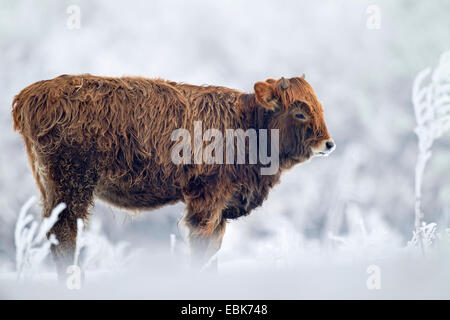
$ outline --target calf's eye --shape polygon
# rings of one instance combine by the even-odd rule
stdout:
[[[306,118],[303,114],[299,113],[294,115],[296,116],[295,117],[302,120],[305,120]]]

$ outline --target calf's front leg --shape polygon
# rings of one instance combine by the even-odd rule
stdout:
[[[196,267],[202,267],[206,265],[209,261],[218,251],[220,249],[223,237],[226,227],[226,222],[223,218],[218,225],[210,232],[206,232],[200,228],[196,228],[190,227],[189,239],[189,243],[191,252],[191,264]]]
[[[218,189],[209,187],[192,197],[185,196],[187,207],[187,213],[183,220],[184,220],[189,230],[189,234],[188,238],[191,252],[191,265],[198,267],[202,267],[211,259],[220,248],[226,227],[226,219],[222,217],[222,212],[225,206],[228,193],[224,192],[220,194],[210,190]]]

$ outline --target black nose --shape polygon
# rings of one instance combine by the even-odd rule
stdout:
[[[330,141],[327,141],[326,144],[326,148],[328,149],[332,149],[334,146],[335,145],[334,142]]]

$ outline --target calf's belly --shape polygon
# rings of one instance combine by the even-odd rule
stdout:
[[[155,209],[162,206],[175,203],[183,199],[181,192],[174,188],[167,189],[162,192],[156,192],[150,186],[137,189],[129,189],[121,188],[116,185],[109,185],[99,184],[95,190],[95,196],[101,200],[118,207],[128,209]]]

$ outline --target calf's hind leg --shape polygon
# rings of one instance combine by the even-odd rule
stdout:
[[[61,156],[55,161],[49,161],[49,168],[45,183],[44,216],[48,217],[56,206],[60,203],[65,203],[66,207],[59,215],[58,219],[49,232],[47,236],[54,234],[59,244],[51,246],[51,250],[57,269],[59,280],[63,280],[68,266],[74,264],[74,260],[77,232],[77,219],[81,219],[87,223],[89,213],[89,209],[93,201],[93,193],[97,180],[97,176],[94,170],[89,166],[90,162],[83,154],[66,153],[66,155]]]

